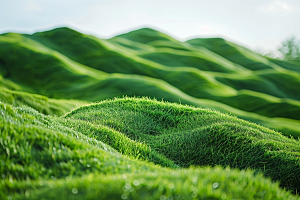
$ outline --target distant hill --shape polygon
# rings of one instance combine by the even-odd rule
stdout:
[[[80,33],[67,27],[29,34],[7,33],[0,35],[0,87],[6,95],[5,97],[1,95],[0,100],[7,102],[12,102],[12,100],[7,100],[7,94],[17,94],[22,99],[22,95],[38,94],[50,99],[69,99],[70,109],[75,107],[74,101],[89,102],[103,100],[109,98],[126,96],[144,96],[206,108],[210,108],[231,114],[277,130],[288,136],[300,137],[300,65],[296,63],[290,63],[264,57],[238,45],[220,38],[198,38],[183,42],[177,40],[161,32],[148,28],[144,28],[120,35],[107,40]],[[63,112],[53,111],[40,111],[46,114],[63,114]],[[27,104],[28,102],[22,100],[14,105]]]

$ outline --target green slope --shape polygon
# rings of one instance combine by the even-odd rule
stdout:
[[[286,137],[262,127],[225,115],[212,111],[183,106],[159,103],[148,100],[122,99],[120,100],[108,101],[75,110],[66,116],[67,118],[83,120],[93,124],[108,126],[123,133],[135,141],[144,142],[154,150],[162,154],[181,167],[187,167],[191,165],[220,165],[243,169],[248,168],[254,168],[260,171],[263,171],[265,175],[271,177],[275,180],[280,180],[283,185],[296,189],[298,182],[294,182],[300,166],[298,158],[300,149],[300,142]],[[278,149],[285,147],[284,153]],[[90,133],[97,135],[97,131]],[[78,129],[81,130],[82,123]],[[70,127],[74,127],[73,123]]]
[[[70,111],[75,108],[89,103],[81,100],[74,100],[56,99],[52,99],[44,96],[17,91],[14,91],[6,89],[1,89],[0,92],[0,102],[8,104],[15,106],[20,106],[24,105],[33,108],[41,113],[48,115],[55,115],[60,116]]]
[[[258,70],[269,69],[276,69],[280,70],[282,68],[281,67],[275,64],[270,62],[268,59],[253,52],[241,46],[235,44],[231,42],[225,40],[221,38],[196,38],[198,39],[193,39],[186,42],[197,48],[198,47],[202,48],[204,47],[216,53],[234,63],[240,64],[241,65],[249,69],[254,71]]]
[[[0,120],[1,166],[0,199],[54,199],[58,197],[65,199],[198,199],[300,199],[281,188],[278,183],[271,182],[267,177],[280,181],[281,186],[294,192],[299,186],[299,141],[287,138],[278,133],[263,127],[218,112],[176,104],[165,103],[146,99],[125,98],[105,101],[79,108],[60,118],[44,115],[28,107],[14,107],[7,104],[0,103],[0,112],[3,116]],[[176,169],[181,166],[186,167],[192,165],[221,165],[241,169],[252,168],[253,170],[241,170],[217,167],[196,167],[184,169]],[[204,150],[199,151],[202,146]]]
[[[195,39],[184,42],[178,41],[165,34],[155,30],[146,28],[123,34],[110,39],[106,40],[83,34],[69,28],[58,28],[49,31],[39,32],[32,35],[9,33],[0,35],[0,63],[1,83],[5,88],[43,95],[51,98],[68,99],[76,99],[88,101],[96,101],[123,95],[134,96],[148,96],[196,106],[208,107],[233,114],[245,119],[282,131],[285,135],[298,137],[300,133],[299,111],[300,85],[299,64],[291,63],[265,58],[245,48],[220,38]]]
[[[244,70],[240,67],[238,67],[219,56],[210,52],[185,52],[172,49],[160,49],[156,51],[149,53],[139,54],[140,57],[159,63],[166,66],[175,67],[181,67],[183,66],[196,68],[205,71],[219,72],[228,73],[235,73]]]
[[[178,42],[178,41],[171,37],[165,34],[150,28],[143,28],[141,29],[140,29],[123,34],[118,36],[132,41],[145,44],[156,41],[163,41]]]

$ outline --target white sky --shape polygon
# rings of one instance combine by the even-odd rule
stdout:
[[[102,38],[109,38],[115,35],[139,28],[146,27],[154,28],[182,41],[197,37],[221,37],[240,44],[252,49],[258,48],[268,51],[276,49],[282,40],[292,35],[300,38],[300,0],[0,0],[0,33],[12,31],[14,32],[31,33],[50,29],[56,27],[63,26],[67,26],[88,34],[92,34]]]

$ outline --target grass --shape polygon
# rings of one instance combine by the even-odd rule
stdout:
[[[0,117],[0,199],[76,199],[211,199],[299,199],[300,173],[300,117],[300,85],[299,62],[286,62],[261,56],[243,47],[220,38],[193,39],[185,42],[178,41],[163,33],[147,28],[130,32],[105,40],[64,27],[32,34],[7,33],[0,35]],[[145,95],[151,98],[137,98]]]
[[[300,173],[299,162],[298,158],[300,149],[300,145],[299,141],[287,138],[275,132],[239,119],[213,111],[200,109],[196,109],[191,107],[154,102],[150,100],[139,100],[127,98],[113,101],[108,101],[74,110],[65,117],[99,125],[108,126],[120,132],[135,141],[144,142],[154,150],[172,161],[177,165],[181,167],[188,167],[192,165],[207,165],[212,166],[219,165],[242,169],[251,168],[263,172],[267,177],[271,177],[274,180],[280,180],[284,187],[295,190],[299,184],[295,179],[296,174]],[[108,141],[114,141],[109,138],[107,134],[99,135],[99,131],[91,131],[90,134],[94,136],[99,137],[101,141],[105,141],[102,137],[108,137]],[[81,123],[76,130],[86,132],[81,130],[89,130],[91,125]],[[72,122],[68,127],[77,127]],[[279,150],[284,147],[284,151]]]
[[[88,102],[77,100],[52,99],[47,97],[35,94],[25,93],[27,92],[16,91],[10,90],[5,88],[5,89],[0,90],[0,96],[1,94],[0,101],[3,103],[9,104],[15,106],[20,106],[25,105],[30,107],[33,108],[41,113],[48,115],[55,115],[60,116],[73,109],[82,105],[84,105],[88,103]]]
[[[243,47],[235,44],[231,42],[225,40],[221,38],[195,38],[197,39],[192,39],[186,42],[197,48],[198,47],[202,48],[204,47],[224,57],[230,61],[243,66],[246,68],[254,71],[268,69],[281,69],[281,67],[276,65],[277,64],[270,63],[268,59],[264,57],[254,53],[250,50]]]
[[[61,117],[44,115],[27,106],[15,107],[0,102],[0,112],[2,116],[0,125],[1,161],[0,173],[2,177],[0,184],[1,191],[0,195],[1,199],[54,199],[59,196],[66,199],[192,199],[299,199],[299,197],[291,195],[290,191],[295,192],[299,190],[298,176],[299,164],[299,140],[287,138],[278,133],[271,130],[216,111],[147,99],[125,98],[104,101],[80,107]],[[290,190],[286,192],[283,188]]]
[[[81,100],[91,102],[125,95],[132,96],[147,96],[161,100],[164,99],[171,102],[181,102],[189,105],[213,108],[222,112],[226,112],[280,131],[287,136],[300,137],[300,126],[298,113],[299,107],[299,99],[300,77],[297,63],[291,63],[263,57],[245,48],[220,38],[195,39],[184,42],[178,41],[158,31],[146,28],[123,34],[107,40],[97,38],[93,36],[83,34],[69,28],[64,27],[30,35],[26,34],[8,33],[0,35],[0,67],[1,83],[6,89],[38,94],[49,98]]]

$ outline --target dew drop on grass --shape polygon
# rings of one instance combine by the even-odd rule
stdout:
[[[78,189],[76,188],[72,188],[72,192],[73,194],[77,194],[78,193]]]
[[[192,182],[195,186],[197,184],[198,180],[198,178],[196,176],[195,178],[193,178]]]
[[[134,180],[133,183],[133,185],[137,186],[141,184],[140,183],[138,180]]]
[[[165,195],[162,195],[160,198],[160,200],[166,200],[167,199]]]
[[[131,188],[131,184],[130,183],[126,183],[124,187],[125,187],[125,189],[129,190]]]
[[[169,189],[174,189],[175,185],[172,183],[169,184]]]
[[[198,193],[198,189],[196,188],[194,188],[193,191],[194,194],[197,194]]]
[[[88,169],[90,166],[90,164],[87,164]]]
[[[127,175],[124,174],[122,175],[123,179],[127,179]]]
[[[242,186],[245,187],[247,186],[247,182],[243,182]]]
[[[219,187],[219,183],[218,182],[214,182],[216,183],[213,183],[212,187],[214,188],[212,189],[217,189]]]

